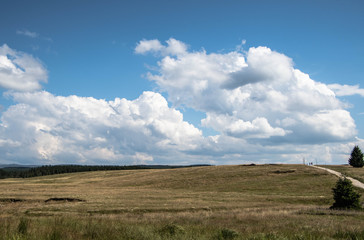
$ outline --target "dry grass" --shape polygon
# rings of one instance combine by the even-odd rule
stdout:
[[[24,179],[8,179],[0,180],[0,232],[4,237],[0,239],[10,239],[14,236],[27,239],[52,239],[208,239],[229,238],[238,235],[236,239],[307,239],[310,235],[314,239],[338,238],[345,239],[350,235],[364,237],[364,231],[361,231],[364,221],[364,212],[353,212],[331,211],[327,208],[333,203],[331,190],[338,178],[320,170],[300,165],[258,165],[256,166],[221,166],[160,170],[138,170],[76,173]],[[50,198],[75,198],[85,200],[72,202],[44,201]],[[27,229],[26,234],[18,233],[22,222],[26,222]],[[56,231],[67,232],[57,238]],[[18,199],[24,201],[16,202],[7,201],[11,199]]]

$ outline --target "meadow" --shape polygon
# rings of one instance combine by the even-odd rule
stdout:
[[[23,179],[0,179],[0,239],[364,239],[364,211],[348,211],[328,210],[333,202],[332,190],[338,178],[324,171],[303,165],[238,165],[236,166],[212,166],[188,168],[108,171],[73,173]],[[357,171],[356,175],[364,178],[364,173]],[[364,190],[356,190],[362,194]]]

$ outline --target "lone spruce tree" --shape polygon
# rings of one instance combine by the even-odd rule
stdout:
[[[360,194],[356,192],[353,188],[352,182],[349,179],[345,178],[344,179],[340,178],[337,182],[335,188],[331,189],[333,190],[334,200],[335,200],[334,204],[329,208],[332,209],[361,209],[361,206],[359,201],[361,196]]]
[[[364,165],[363,153],[362,152],[358,146],[355,146],[352,151],[349,160],[349,164],[354,167],[359,168],[363,167]]]

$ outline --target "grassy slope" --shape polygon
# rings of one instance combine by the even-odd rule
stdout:
[[[0,204],[1,214],[0,235],[11,237],[19,228],[22,216],[30,221],[28,235],[37,238],[48,235],[52,228],[46,224],[54,224],[55,228],[68,228],[68,238],[89,238],[87,227],[94,221],[98,222],[93,228],[100,232],[108,232],[110,239],[123,226],[127,225],[129,230],[122,230],[123,234],[128,231],[132,234],[137,232],[140,239],[163,238],[158,229],[163,229],[164,224],[173,223],[183,226],[188,232],[181,235],[181,239],[188,239],[216,238],[219,229],[227,228],[236,230],[242,239],[245,236],[275,236],[285,236],[289,238],[298,236],[337,237],[360,230],[364,223],[364,213],[327,211],[332,202],[331,188],[335,185],[337,178],[321,170],[299,165],[260,165],[256,166],[218,166],[161,170],[116,171],[100,172],[89,172],[57,175],[27,179],[0,179]],[[81,198],[87,202],[43,202],[52,197]],[[5,202],[10,198],[22,199],[26,201],[14,203]],[[122,238],[131,238],[131,234]]]

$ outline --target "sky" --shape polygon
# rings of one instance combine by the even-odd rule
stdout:
[[[273,1],[263,0],[219,1],[215,0],[173,1],[156,0],[110,1],[79,0],[75,1],[34,1],[2,0],[0,19],[0,164],[93,164],[114,165],[147,164],[214,164],[293,163],[346,164],[353,146],[357,145],[364,150],[364,2],[360,0]]]

